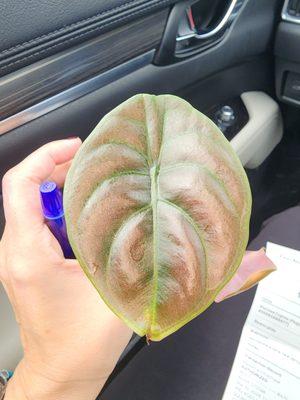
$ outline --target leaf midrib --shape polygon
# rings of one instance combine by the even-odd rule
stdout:
[[[152,299],[150,309],[149,328],[149,332],[151,332],[151,328],[154,324],[156,317],[156,309],[158,293],[158,258],[157,251],[158,245],[157,247],[158,242],[157,225],[158,221],[157,220],[157,213],[158,191],[158,186],[157,178],[159,171],[159,165],[153,165],[150,169],[149,173],[150,173],[151,200],[152,217],[153,225],[153,244],[152,242],[153,250],[153,280]]]

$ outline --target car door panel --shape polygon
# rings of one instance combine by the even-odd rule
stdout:
[[[154,13],[158,10],[176,2],[176,0],[127,0],[98,1],[88,0],[83,2],[79,0],[52,2],[47,1],[15,0],[3,0],[0,5],[0,35],[1,39],[0,50],[0,76],[8,73],[82,42],[86,40],[142,17]]]
[[[47,58],[4,77],[0,81],[1,94],[0,105],[0,120],[4,120],[13,115],[59,93],[78,84],[112,69],[116,66],[154,49],[160,42],[169,11],[166,9],[147,16],[103,34],[86,42]],[[94,91],[97,87],[94,83],[89,91]],[[151,62],[152,57],[146,57],[147,63]],[[127,66],[126,73],[134,68]],[[58,105],[62,105],[61,100]]]

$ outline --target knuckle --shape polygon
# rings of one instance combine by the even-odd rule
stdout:
[[[27,268],[25,264],[19,263],[14,262],[10,267],[10,276],[14,286],[22,286],[26,285],[27,286],[30,284],[34,283],[34,276],[30,268]]]
[[[4,191],[5,189],[9,184],[11,178],[11,174],[9,170],[8,172],[5,173],[2,179],[2,190]]]
[[[6,280],[6,275],[5,270],[0,264],[0,283],[2,282],[3,284]]]
[[[6,256],[4,247],[3,242],[3,238],[0,242],[0,281],[4,282],[5,281],[6,273]]]
[[[5,270],[6,269],[0,266],[0,282],[5,283],[8,279],[7,275],[7,271]]]
[[[4,245],[1,246],[1,241],[0,243],[0,280],[4,282],[10,282],[13,286],[17,287],[22,286],[29,285],[35,281],[35,276],[32,269],[29,264],[25,261],[23,261],[27,259],[21,254],[14,254],[12,250],[9,245],[7,250]]]
[[[4,190],[9,189],[12,185],[15,179],[15,177],[16,173],[15,168],[11,168],[13,169],[8,170],[4,175],[2,179],[2,189]]]

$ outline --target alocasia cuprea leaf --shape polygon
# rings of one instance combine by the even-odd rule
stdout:
[[[248,230],[251,205],[251,196],[248,181],[240,161],[219,129],[206,117],[180,98],[170,95],[155,96],[143,94],[132,97],[105,116],[84,143],[74,159],[66,180],[64,192],[64,201],[69,239],[78,260],[87,275],[109,307],[139,335],[145,335],[152,340],[160,340],[178,329],[207,308],[235,273],[241,262],[248,239]]]

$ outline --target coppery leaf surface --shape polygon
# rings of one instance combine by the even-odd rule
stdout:
[[[131,98],[105,116],[82,146],[75,158],[67,177],[64,194],[68,233],[74,251],[83,269],[109,307],[129,325],[138,335],[145,335],[152,340],[160,340],[181,327],[208,307],[239,266],[247,243],[251,200],[250,190],[245,172],[229,143],[214,124],[185,101],[175,96],[167,95],[156,96],[141,94]]]

